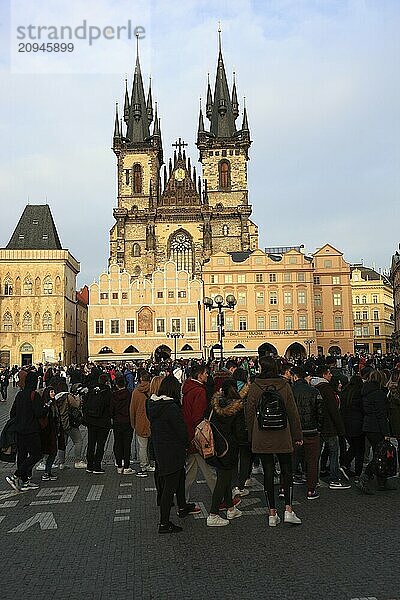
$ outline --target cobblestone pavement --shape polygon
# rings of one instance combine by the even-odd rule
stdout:
[[[224,528],[206,528],[205,517],[210,498],[206,485],[200,480],[194,490],[204,514],[183,519],[184,532],[173,536],[159,536],[157,532],[158,515],[152,475],[145,479],[117,475],[111,454],[112,438],[106,448],[106,475],[91,475],[73,468],[72,458],[67,458],[68,468],[58,473],[59,481],[42,483],[40,489],[24,494],[14,493],[3,479],[11,468],[0,462],[0,530],[2,565],[0,580],[0,600],[18,600],[22,598],[67,600],[184,599],[218,599],[317,600],[400,600],[400,579],[398,563],[400,549],[398,516],[400,492],[388,492],[362,498],[355,489],[336,492],[322,487],[320,499],[310,503],[304,497],[304,487],[296,486],[296,512],[304,519],[301,528],[282,524],[275,528],[268,528],[261,485],[257,485],[249,496],[242,501],[243,516]],[[12,398],[0,407],[0,424],[6,421]],[[40,471],[33,477],[40,481]]]

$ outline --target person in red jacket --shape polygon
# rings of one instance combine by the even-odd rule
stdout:
[[[183,417],[188,431],[188,438],[190,442],[186,464],[186,480],[185,484],[186,498],[189,503],[190,496],[190,489],[197,476],[198,469],[200,469],[212,494],[214,489],[216,481],[216,476],[215,471],[211,468],[197,451],[193,443],[194,436],[196,427],[204,418],[207,406],[206,390],[205,386],[208,376],[206,366],[196,363],[191,367],[191,377],[185,381],[182,390],[183,397],[182,402]]]

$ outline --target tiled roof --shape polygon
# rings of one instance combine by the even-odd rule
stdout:
[[[47,205],[27,205],[25,208],[6,248],[15,250],[20,249],[62,249],[61,244],[51,212],[50,207]]]

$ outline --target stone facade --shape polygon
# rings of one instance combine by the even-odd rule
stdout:
[[[394,324],[393,339],[393,349],[399,352],[400,346],[400,251],[400,244],[399,246],[399,250],[396,251],[392,257],[391,266],[390,278],[393,288],[394,316],[393,320]]]
[[[394,329],[394,313],[393,290],[391,283],[388,277],[362,265],[353,265],[351,269],[351,277],[353,312],[355,340],[355,350],[371,353],[383,353],[390,352],[392,348],[392,336]]]

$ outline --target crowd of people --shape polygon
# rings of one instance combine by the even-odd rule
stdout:
[[[0,437],[1,459],[16,463],[16,470],[5,479],[16,492],[25,492],[40,487],[32,478],[34,470],[43,470],[42,481],[56,481],[55,469],[64,469],[68,442],[72,443],[75,469],[85,469],[88,474],[104,475],[104,453],[109,434],[113,432],[115,467],[118,474],[144,478],[153,472],[160,515],[158,528],[159,534],[180,532],[183,528],[171,520],[171,509],[174,505],[179,518],[201,511],[194,497],[193,485],[200,469],[210,493],[207,527],[225,526],[242,515],[239,506],[242,498],[252,492],[255,474],[262,474],[269,526],[276,527],[280,522],[278,497],[283,501],[283,521],[294,526],[302,523],[293,509],[293,486],[303,486],[305,499],[318,500],[320,482],[325,480],[330,490],[346,490],[354,485],[364,495],[395,488],[392,481],[377,466],[377,457],[381,443],[390,439],[400,440],[400,360],[395,354],[382,357],[309,358],[295,363],[269,356],[259,358],[229,359],[223,363],[198,361],[152,362],[46,368],[29,367],[0,373],[2,400],[7,401],[7,386],[12,378],[20,388],[11,407],[9,419]],[[204,453],[197,437],[202,429],[210,432],[213,452]],[[138,452],[138,470],[132,469],[132,441],[135,436]],[[87,450],[83,455],[82,427],[87,427]]]

